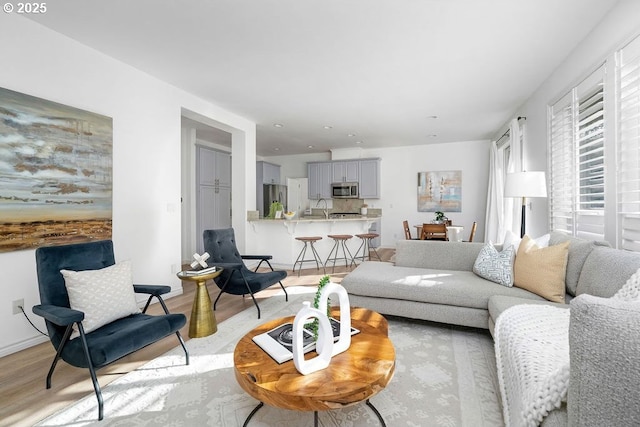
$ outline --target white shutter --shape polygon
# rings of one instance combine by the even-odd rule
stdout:
[[[574,216],[574,191],[575,161],[573,113],[573,95],[571,91],[551,107],[549,112],[550,130],[549,139],[550,143],[549,152],[549,194],[550,224],[552,230],[562,230],[573,234],[575,221]]]
[[[604,81],[604,66],[593,73],[575,89],[575,110],[576,128],[576,165],[577,189],[575,235],[581,238],[599,240],[604,240],[605,218],[605,161],[604,148],[605,142]]]
[[[618,52],[618,71],[617,75],[618,111],[617,179],[619,224],[618,231],[618,244],[619,248],[635,251],[640,251],[640,36]]]

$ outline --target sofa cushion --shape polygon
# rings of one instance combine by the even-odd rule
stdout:
[[[442,270],[395,266],[389,263],[368,261],[361,264],[344,278],[341,283],[350,294],[381,298],[416,301],[475,308],[487,310],[489,298],[493,295],[499,294],[540,300],[540,297],[525,290],[513,287],[509,288],[481,278],[470,271]]]
[[[570,353],[570,388],[567,405],[568,409],[569,426],[640,426],[640,386],[640,353],[638,349],[640,345],[640,303],[610,298],[601,298],[583,294],[574,299],[571,304],[571,317],[569,331]]]
[[[86,334],[115,320],[141,312],[137,306],[132,280],[131,262],[127,260],[102,269],[81,271],[61,270],[69,297],[70,308],[83,312],[85,316],[82,324]],[[79,335],[75,330],[72,338]]]
[[[576,290],[576,295],[588,294],[606,298],[613,296],[640,267],[640,253],[621,250],[605,247],[595,246],[585,261],[582,269]]]
[[[541,248],[536,245],[535,241],[525,235],[519,247],[514,264],[515,277],[514,286],[528,290],[554,302],[564,302],[565,292],[565,279],[569,242],[565,242],[558,245]]]
[[[451,242],[441,241],[411,240],[401,240],[396,242],[396,257],[395,262],[397,266],[407,267],[430,268],[452,270],[465,270],[471,272],[477,256],[484,244],[475,242]]]
[[[594,242],[588,241],[570,236],[561,232],[555,231],[550,234],[550,245],[555,245],[569,241],[569,247],[565,281],[566,291],[575,297],[577,285],[583,265],[588,256],[594,248]]]
[[[515,254],[514,246],[510,246],[499,252],[491,243],[487,243],[483,247],[476,260],[473,267],[473,272],[483,278],[507,287],[513,286],[513,262]]]

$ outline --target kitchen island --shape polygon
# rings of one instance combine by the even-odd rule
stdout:
[[[358,216],[341,218],[306,217],[296,218],[290,220],[282,219],[261,219],[248,221],[250,225],[248,233],[251,248],[246,253],[259,254],[268,254],[273,256],[272,264],[281,268],[291,269],[303,246],[303,242],[296,240],[297,237],[319,236],[323,239],[315,243],[315,247],[323,262],[325,261],[334,243],[333,239],[328,238],[327,234],[348,234],[355,236],[345,243],[353,256],[361,243],[361,239],[355,237],[356,234],[368,233],[373,224],[379,223],[381,216]],[[305,263],[304,268],[315,268],[315,263]],[[307,259],[311,256],[308,250]]]

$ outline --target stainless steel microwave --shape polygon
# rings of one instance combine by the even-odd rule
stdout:
[[[348,182],[342,182],[338,183],[331,183],[331,192],[332,198],[359,198],[359,192],[358,183]]]

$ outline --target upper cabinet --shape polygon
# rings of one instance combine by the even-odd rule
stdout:
[[[280,175],[280,166],[270,163],[262,161],[258,161],[257,164],[256,174],[256,178],[257,184],[281,184]]]
[[[359,161],[359,178],[358,180],[359,184],[360,198],[365,199],[375,199],[380,198],[380,159],[367,159]]]
[[[315,200],[322,198],[331,198],[331,187],[333,170],[332,167],[332,162],[312,162],[307,164],[308,168],[308,199]]]
[[[199,178],[199,184],[204,185],[231,187],[231,159],[230,154],[210,149],[206,147],[198,146],[198,167],[197,171]]]
[[[331,184],[335,182],[355,182],[359,183],[360,199],[375,199],[380,198],[380,158],[373,159],[346,160],[323,162],[312,162],[308,163],[308,195],[309,199],[316,200],[322,198],[331,198]]]
[[[359,178],[360,160],[351,160],[349,161],[336,161],[332,162],[332,182],[358,182]]]

